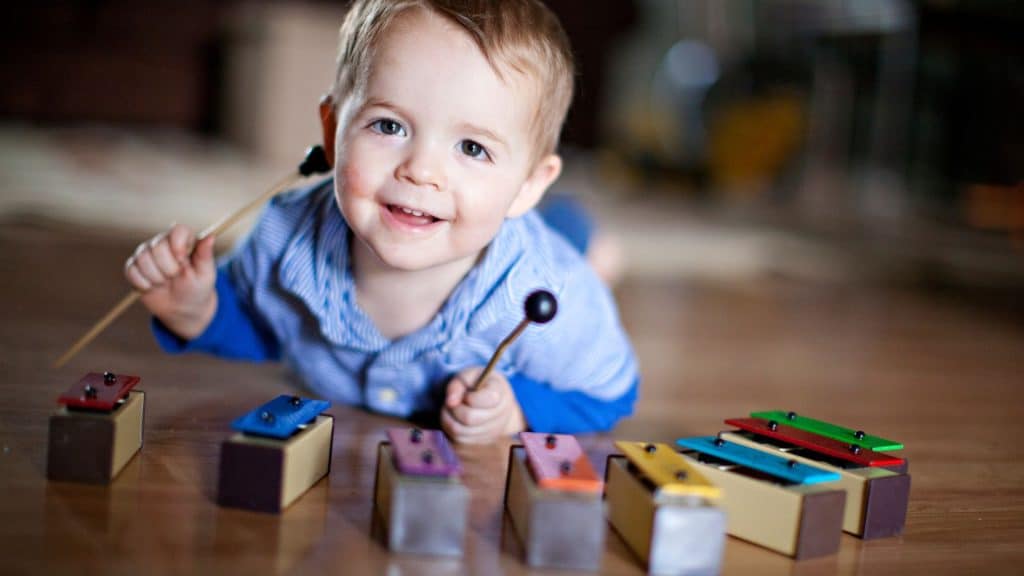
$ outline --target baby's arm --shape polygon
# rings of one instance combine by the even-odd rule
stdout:
[[[526,422],[515,395],[508,380],[498,372],[492,372],[488,377],[486,383],[474,391],[469,390],[469,383],[475,382],[482,371],[482,367],[474,367],[462,371],[450,381],[447,388],[445,404],[441,416],[442,429],[457,443],[476,444],[489,443],[501,437],[516,433],[526,429]]]
[[[139,245],[134,254],[125,263],[125,276],[133,287],[141,293],[141,301],[167,328],[182,339],[190,340],[202,334],[211,321],[217,309],[217,295],[214,287],[216,276],[213,252],[215,237],[209,236],[196,243],[195,233],[184,225],[175,225],[169,230]]]

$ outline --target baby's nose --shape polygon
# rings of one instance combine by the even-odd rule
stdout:
[[[439,190],[443,189],[447,186],[443,154],[432,145],[423,144],[413,147],[406,159],[399,167],[398,177],[417,186],[429,186]]]

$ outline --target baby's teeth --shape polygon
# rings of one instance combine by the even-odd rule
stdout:
[[[417,216],[415,217],[420,217],[424,215],[425,214],[419,211],[402,207],[402,211],[410,215]]]

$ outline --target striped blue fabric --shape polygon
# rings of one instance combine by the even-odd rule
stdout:
[[[604,403],[615,407],[616,419],[631,411],[638,379],[636,358],[619,320],[613,297],[576,250],[532,212],[506,221],[477,266],[458,285],[437,315],[422,329],[392,342],[383,337],[355,301],[355,287],[348,258],[351,235],[334,199],[332,180],[277,197],[270,203],[252,231],[222,266],[243,310],[251,317],[250,331],[258,332],[265,343],[257,347],[247,345],[245,358],[284,360],[298,373],[312,392],[331,401],[364,406],[376,411],[401,417],[439,410],[445,385],[452,375],[467,367],[484,365],[499,343],[523,319],[523,300],[532,291],[543,287],[557,295],[560,312],[549,324],[530,326],[499,360],[498,369],[509,378],[540,383],[554,393],[582,394],[595,402],[579,404],[599,411]],[[206,334],[197,339],[206,350],[232,356],[223,343],[211,343]],[[207,332],[230,332],[216,318]],[[220,336],[255,342],[254,336]],[[218,280],[218,290],[228,285]]]

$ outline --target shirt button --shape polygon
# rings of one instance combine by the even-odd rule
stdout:
[[[394,402],[397,398],[397,394],[394,388],[386,387],[379,390],[378,397],[380,401],[386,404],[390,404]]]

